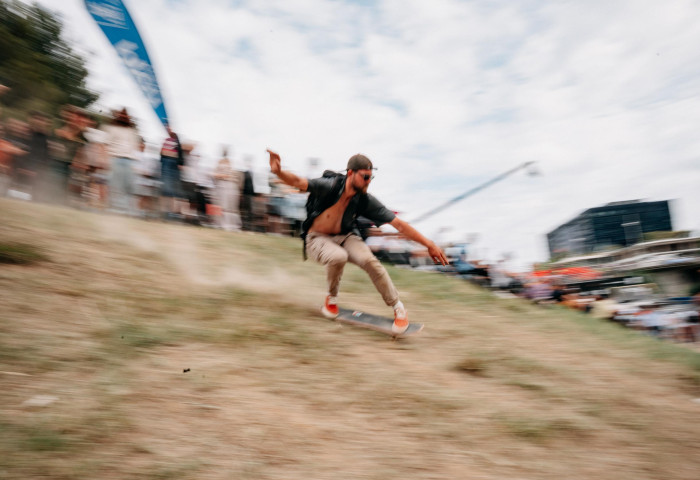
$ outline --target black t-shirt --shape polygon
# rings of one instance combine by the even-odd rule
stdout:
[[[357,218],[361,216],[367,218],[373,222],[378,226],[393,221],[395,217],[394,213],[386,208],[380,201],[370,194],[356,194],[350,201],[341,221],[341,234],[351,233],[355,230]],[[310,194],[319,198],[323,198],[329,194],[333,194],[333,186],[338,180],[337,178],[321,177],[315,179],[309,180],[307,189]],[[339,195],[331,205],[335,204],[340,197]],[[341,179],[343,187],[346,179]],[[340,188],[341,195],[344,188]]]

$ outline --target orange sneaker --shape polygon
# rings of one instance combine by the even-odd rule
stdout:
[[[406,309],[400,300],[394,307],[394,322],[392,326],[392,332],[400,334],[405,332],[409,325]]]
[[[339,314],[339,310],[337,304],[337,297],[331,296],[329,294],[326,298],[324,305],[321,310],[323,316],[329,319],[335,319]]]

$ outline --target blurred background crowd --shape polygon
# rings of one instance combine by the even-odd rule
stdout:
[[[27,112],[27,119],[7,118],[0,125],[0,195],[22,199],[153,219],[184,222],[232,230],[246,230],[294,234],[304,218],[305,196],[289,191],[273,179],[269,179],[269,192],[256,193],[250,157],[244,161],[244,169],[236,168],[225,147],[214,168],[201,162],[194,144],[181,142],[177,133],[168,127],[167,136],[160,146],[147,145],[125,107],[114,111],[108,116],[96,115],[76,106],[69,105],[62,108],[56,119],[40,111]]]

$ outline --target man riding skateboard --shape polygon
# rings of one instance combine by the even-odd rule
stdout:
[[[399,334],[405,332],[409,325],[407,312],[386,270],[362,239],[357,226],[358,217],[363,216],[374,222],[377,226],[388,223],[406,237],[425,246],[434,262],[446,265],[447,261],[443,251],[432,241],[426,238],[408,223],[400,219],[367,191],[373,176],[374,164],[365,156],[358,153],[349,159],[345,175],[324,173],[323,177],[312,179],[303,178],[281,168],[280,154],[268,150],[271,171],[284,183],[310,195],[307,205],[307,218],[301,228],[305,247],[304,253],[325,266],[327,271],[328,294],[321,311],[326,318],[335,319],[339,313],[337,302],[339,287],[345,264],[349,261],[366,271],[387,305],[394,309],[394,320],[392,331]]]

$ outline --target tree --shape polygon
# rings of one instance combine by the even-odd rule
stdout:
[[[72,50],[62,37],[63,27],[59,16],[35,4],[30,6],[14,0],[0,0],[0,83],[11,88],[3,96],[2,101],[8,108],[18,111],[25,111],[36,107],[50,113],[56,113],[62,105],[70,104],[85,108],[97,100],[98,94],[88,89],[86,83],[88,72],[83,58]]]

